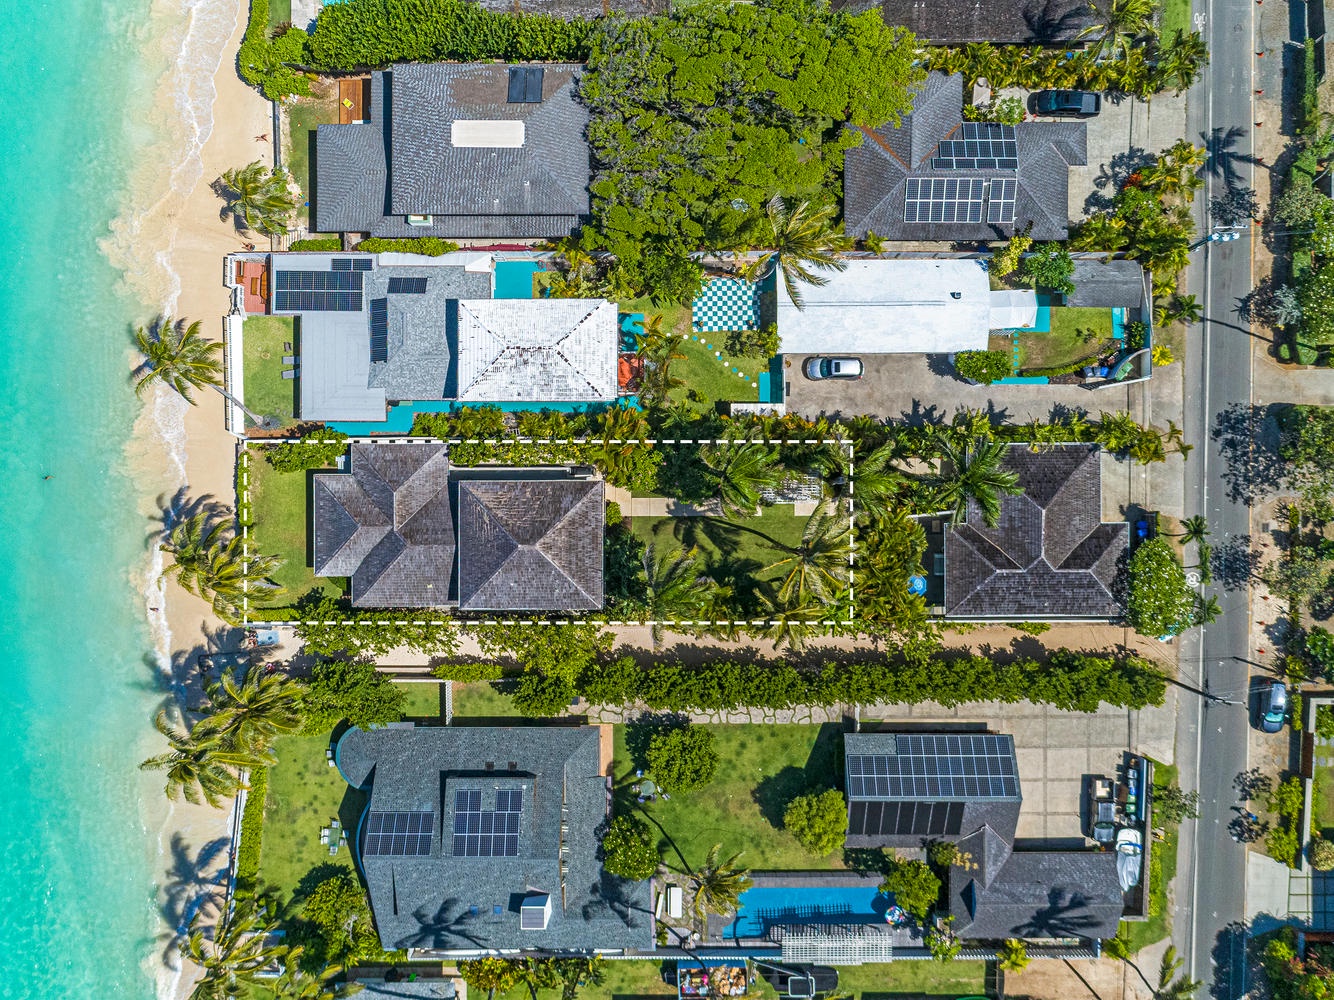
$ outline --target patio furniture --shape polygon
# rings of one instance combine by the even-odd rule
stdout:
[[[293,342],[284,342],[283,346],[283,350],[290,353],[293,349]]]

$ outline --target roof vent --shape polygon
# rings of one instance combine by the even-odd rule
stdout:
[[[495,763],[492,761],[487,761],[484,765],[485,771],[493,771],[495,768]]]
[[[550,895],[545,893],[528,895],[521,903],[520,912],[520,930],[546,930],[551,914],[551,906]]]
[[[519,66],[511,66],[509,70],[507,103],[541,103],[544,73],[543,67]]]
[[[509,761],[507,765],[508,770],[513,771],[517,770],[517,762],[513,761]]]
[[[962,293],[958,291],[952,291],[950,294],[951,298],[957,300],[962,298]]]
[[[521,120],[473,120],[461,119],[451,122],[451,145],[457,148],[520,148],[524,145],[525,133],[525,123]]]

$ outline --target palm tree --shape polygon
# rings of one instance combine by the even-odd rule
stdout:
[[[736,910],[740,894],[750,887],[749,869],[738,864],[741,851],[720,862],[721,844],[716,844],[710,849],[703,865],[690,875],[694,892],[692,903],[694,912],[701,921],[706,921],[709,913],[728,915]]]
[[[644,320],[642,333],[638,335],[636,353],[644,362],[639,396],[665,402],[671,390],[685,384],[679,379],[673,378],[670,373],[671,363],[686,357],[682,350],[685,340],[683,334],[662,329],[663,315],[654,313]]]
[[[1198,990],[1202,984],[1186,975],[1176,976],[1183,963],[1177,955],[1175,947],[1169,945],[1162,958],[1160,966],[1159,980],[1153,994],[1154,1000],[1190,1000]]]
[[[364,987],[357,983],[332,983],[344,970],[342,965],[332,964],[325,967],[317,973],[307,973],[301,967],[301,957],[304,951],[303,945],[290,948],[282,963],[282,973],[272,985],[274,1000],[336,1000],[360,992]]]
[[[986,525],[993,528],[998,524],[1002,496],[1022,494],[1017,474],[1003,466],[1007,446],[1001,442],[958,443],[946,436],[941,443],[942,460],[951,466],[951,474],[940,483],[938,490],[938,504],[951,510],[956,524],[964,521],[970,499],[978,505]]]
[[[830,446],[820,462],[836,495],[849,501],[858,518],[874,519],[887,514],[906,483],[906,475],[892,465],[898,454],[897,444],[890,442],[881,445],[865,456],[850,460],[846,446]]]
[[[713,475],[717,483],[718,496],[725,512],[732,514],[752,515],[760,504],[762,489],[777,487],[783,481],[784,473],[778,462],[778,455],[774,448],[760,443],[703,445],[699,451],[700,461]]]
[[[295,203],[290,194],[285,177],[267,169],[261,161],[257,160],[244,167],[231,169],[225,172],[220,179],[221,188],[228,200],[228,210],[244,228],[269,234],[287,231],[287,218],[295,209]]]
[[[1115,60],[1119,53],[1124,58],[1128,57],[1132,44],[1138,39],[1151,33],[1154,10],[1153,0],[1109,0],[1105,8],[1093,7],[1101,23],[1092,24],[1079,34],[1079,39],[1097,36],[1092,49],[1096,57]]]
[[[211,602],[216,613],[230,620],[237,619],[245,601],[261,605],[279,597],[282,589],[270,579],[281,563],[276,557],[246,552],[246,544],[239,536],[225,537],[227,530],[223,522],[214,522],[208,511],[201,511],[167,529],[159,547],[174,558],[167,572],[187,591]]]
[[[219,342],[206,340],[201,333],[199,320],[188,324],[184,319],[174,321],[169,317],[160,317],[153,325],[136,330],[136,344],[145,358],[136,369],[135,394],[142,396],[145,389],[155,384],[165,385],[193,405],[193,390],[205,387],[212,388],[257,424],[263,425],[264,419],[250,410],[239,400],[226,391],[223,381],[223,367],[217,356],[223,347]]]
[[[268,937],[274,928],[251,900],[240,899],[229,913],[224,912],[215,926],[211,939],[205,936],[201,910],[192,921],[191,930],[182,949],[183,955],[203,971],[190,996],[190,1000],[225,1000],[249,993],[249,988],[259,986],[258,973],[287,956],[287,946],[268,944]]]
[[[700,619],[708,617],[717,587],[702,571],[697,548],[685,550],[678,547],[659,553],[654,542],[645,547],[642,559],[645,579],[645,600],[655,624],[651,627],[655,644],[661,639],[662,626],[655,623],[662,619]]]
[[[1182,522],[1182,543],[1201,542],[1210,534],[1207,524],[1207,519],[1202,515],[1196,514]]]
[[[850,540],[851,533],[848,518],[840,515],[827,503],[821,505],[807,520],[800,543],[794,547],[784,547],[788,555],[764,568],[764,572],[785,567],[785,574],[776,592],[778,607],[785,608],[827,601],[848,584]]]
[[[1002,971],[1017,972],[1022,971],[1031,961],[1023,941],[1015,938],[1005,939],[1000,949],[998,957],[998,966]]]
[[[234,747],[267,749],[277,737],[298,731],[303,722],[302,703],[305,689],[301,683],[282,673],[268,672],[257,666],[251,666],[239,682],[233,673],[224,672],[219,680],[208,684],[207,692],[214,709],[208,723]]]
[[[188,731],[171,723],[165,709],[158,713],[154,721],[155,728],[168,740],[170,751],[142,761],[140,768],[146,770],[163,770],[167,772],[165,791],[171,800],[184,799],[195,804],[204,802],[215,808],[225,799],[235,794],[242,784],[238,773],[239,769],[267,765],[276,759],[267,751],[239,749],[229,743],[206,721]]]
[[[785,647],[792,650],[801,650],[812,635],[828,633],[836,620],[847,617],[847,592],[843,591],[835,597],[837,604],[833,606],[815,601],[784,607],[765,594],[760,594],[759,601],[767,622],[758,633],[765,638],[773,640],[775,650]]]
[[[774,195],[767,204],[762,233],[766,243],[774,247],[746,269],[750,278],[767,277],[776,268],[782,271],[786,292],[795,306],[804,308],[799,284],[826,285],[829,279],[810,269],[842,271],[848,264],[838,255],[853,249],[854,242],[843,234],[835,221],[836,210],[833,204],[816,209],[805,201],[790,209],[781,195]]]

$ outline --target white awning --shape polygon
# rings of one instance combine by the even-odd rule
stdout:
[[[990,328],[997,330],[1030,328],[1036,325],[1038,305],[1035,291],[1030,289],[1022,290],[995,290],[991,292],[990,315]]]

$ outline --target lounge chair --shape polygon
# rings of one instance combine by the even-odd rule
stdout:
[[[295,365],[297,360],[295,355],[284,355],[282,358],[282,363],[286,365]]]
[[[297,369],[287,369],[282,372],[282,378],[285,380],[293,380],[297,378]]]

